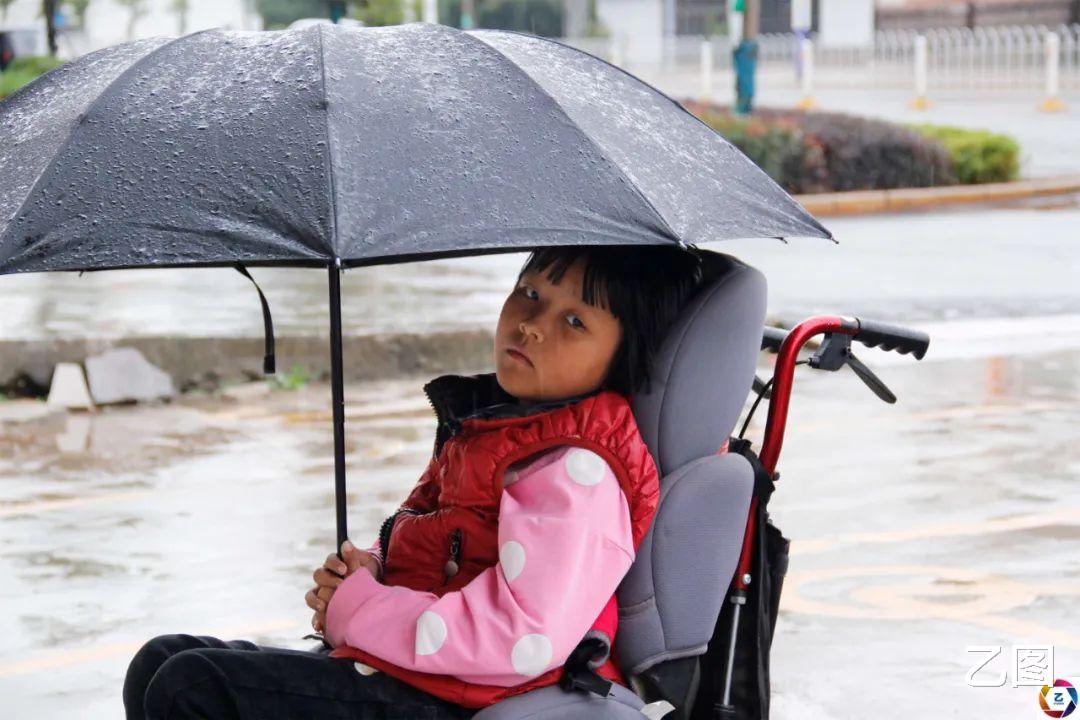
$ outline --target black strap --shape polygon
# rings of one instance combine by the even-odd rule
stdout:
[[[594,693],[602,697],[607,697],[611,690],[612,682],[602,677],[588,666],[591,660],[607,652],[607,644],[601,638],[592,637],[582,640],[572,652],[565,663],[558,683],[563,690],[568,692],[577,690]]]
[[[754,484],[753,495],[759,499],[760,504],[766,505],[775,489],[775,481],[779,479],[779,472],[771,476],[761,462],[758,456],[751,448],[751,441],[744,438],[730,438],[728,451],[744,456],[750,463],[754,473]]]
[[[272,375],[276,373],[275,351],[275,345],[272,320],[268,303],[260,287],[244,266],[238,263],[234,266],[238,272],[249,279],[254,284],[259,296],[263,314],[265,343],[263,372],[267,375]]]

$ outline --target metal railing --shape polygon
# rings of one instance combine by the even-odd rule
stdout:
[[[1044,92],[1049,63],[1048,52],[1057,51],[1058,87],[1063,94],[1080,91],[1080,24],[1055,26],[1018,26],[878,31],[869,45],[846,47],[824,47],[811,36],[816,87],[855,87],[905,89],[914,87],[917,36],[926,37],[926,80],[929,93],[1016,91]],[[697,73],[708,79],[732,70],[732,44],[727,36],[679,36],[651,38],[619,37],[563,40],[651,80]],[[801,50],[795,34],[764,34],[759,37],[759,71],[763,80],[775,87],[799,88]],[[1055,48],[1049,47],[1049,35],[1056,35]]]

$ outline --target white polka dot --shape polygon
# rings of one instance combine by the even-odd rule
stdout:
[[[430,611],[425,611],[417,621],[416,630],[415,652],[419,655],[428,655],[433,654],[441,648],[447,638],[448,630],[443,619],[435,613]]]
[[[551,661],[553,653],[551,642],[544,634],[528,634],[519,639],[514,645],[511,654],[511,662],[515,672],[528,677],[534,677],[546,670]]]
[[[360,662],[355,662],[354,667],[358,673],[364,676],[369,676],[377,673],[379,671],[372,667]]]
[[[507,582],[511,582],[519,576],[524,568],[526,560],[525,548],[519,543],[515,541],[508,541],[501,546],[499,554],[500,563]]]
[[[581,448],[575,448],[567,453],[565,457],[565,469],[570,478],[576,483],[583,486],[595,486],[603,480],[608,464],[597,454],[589,450]]]

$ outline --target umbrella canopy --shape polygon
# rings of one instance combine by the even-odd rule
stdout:
[[[254,33],[212,30],[175,39],[139,40],[92,53],[49,73],[0,105],[0,272],[230,264],[319,265],[339,260],[344,267],[431,257],[518,250],[542,245],[697,243],[740,237],[831,236],[742,153],[659,91],[600,59],[553,41],[506,31],[461,31],[438,25],[412,24],[370,30],[318,25],[296,31]]]
[[[293,265],[328,268],[338,545],[347,537],[340,289],[342,267],[577,244],[692,244],[743,237],[832,236],[744,155],[671,99],[616,67],[557,42],[506,31],[459,31],[438,25],[414,24],[386,28],[354,29],[323,25],[283,32],[206,31],[175,39],[149,39],[107,48],[57,68],[0,103],[0,273],[145,267]],[[264,298],[268,373],[273,369],[272,327]]]

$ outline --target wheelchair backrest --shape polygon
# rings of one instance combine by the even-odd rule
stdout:
[[[636,420],[661,474],[661,500],[654,523],[642,543],[635,562],[619,589],[620,622],[615,645],[620,666],[628,676],[636,676],[663,661],[702,655],[712,635],[721,604],[736,567],[748,515],[753,476],[749,463],[740,454],[717,454],[735,428],[752,385],[766,314],[766,282],[762,273],[728,255],[705,251],[706,281],[669,332],[653,365],[651,388],[632,399]]]

